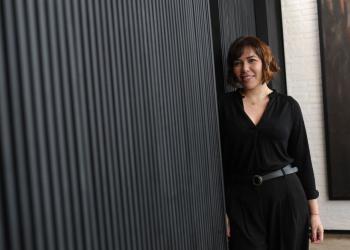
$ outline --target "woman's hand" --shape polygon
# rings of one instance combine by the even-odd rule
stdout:
[[[324,231],[323,226],[321,222],[320,217],[318,214],[311,214],[310,220],[311,232],[310,238],[312,243],[321,243],[323,240],[324,235]]]
[[[231,237],[231,233],[229,219],[226,213],[225,215],[225,219],[226,231],[226,235],[228,238]]]
[[[319,243],[323,241],[324,233],[323,225],[322,225],[319,214],[319,209],[317,199],[312,199],[308,201],[308,202],[310,214],[310,219],[311,233],[310,238],[312,243]]]

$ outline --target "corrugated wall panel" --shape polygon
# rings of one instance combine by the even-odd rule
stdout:
[[[208,2],[199,0],[153,1],[74,0],[52,1],[35,0],[21,1],[0,0],[0,110],[1,114],[0,225],[0,250],[44,250],[147,249],[154,250],[175,249],[225,249],[224,211],[212,42]]]

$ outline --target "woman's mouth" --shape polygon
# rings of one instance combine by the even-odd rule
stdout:
[[[241,77],[242,81],[248,81],[252,79],[253,79],[254,76],[252,75],[242,75]]]

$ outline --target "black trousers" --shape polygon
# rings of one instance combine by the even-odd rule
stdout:
[[[231,237],[229,240],[229,250],[307,250],[309,246],[309,239],[308,235],[309,229],[309,216],[307,200],[301,184],[296,174],[291,174],[286,176],[273,179],[265,182],[260,186],[254,186],[248,183],[245,185],[233,183],[227,191],[227,212],[230,220],[231,232]]]

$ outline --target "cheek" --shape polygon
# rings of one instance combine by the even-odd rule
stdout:
[[[233,70],[233,75],[237,77],[240,75],[240,71],[239,68],[233,68],[232,72]]]
[[[255,73],[260,77],[262,77],[263,73],[263,72],[261,67],[257,67],[255,70]]]

